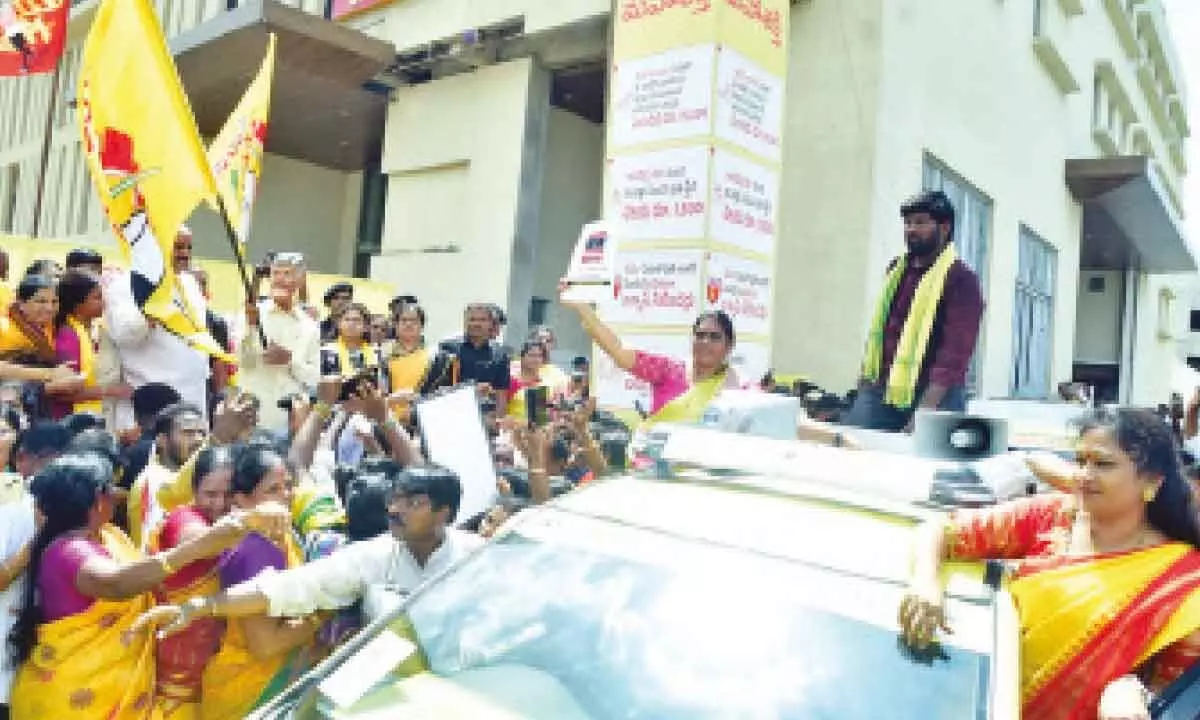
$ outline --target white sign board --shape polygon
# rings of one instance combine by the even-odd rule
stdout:
[[[712,240],[763,254],[773,254],[775,244],[778,188],[778,173],[723,150],[717,150],[713,159],[712,207],[710,228]]]
[[[701,239],[704,235],[709,193],[708,174],[708,146],[694,146],[621,157],[611,160],[609,166],[611,191],[613,195],[613,219],[618,225],[615,229],[622,241],[688,239]]]
[[[768,335],[771,330],[771,299],[773,270],[770,265],[728,254],[713,252],[710,257],[707,270],[708,278],[707,308],[724,310],[732,317],[738,336],[749,334]]]
[[[782,158],[781,144],[784,85],[783,80],[767,72],[734,50],[724,46],[720,49],[717,71],[716,133],[718,137],[768,160],[779,162]]]
[[[616,298],[608,302],[602,311],[606,322],[618,324],[666,325],[689,325],[694,319],[700,306],[700,280],[704,254],[702,250],[640,250],[619,252],[615,280]]]
[[[611,129],[610,148],[679,139],[709,134],[712,120],[712,82],[716,46],[708,44],[677,49],[619,64],[614,69],[612,89],[615,98],[609,122]]]
[[[614,295],[614,270],[616,259],[615,238],[609,233],[607,224],[602,221],[585,225],[582,229],[564,280],[566,285],[562,294],[564,301],[595,304],[613,300]]]
[[[462,488],[462,497],[456,521],[461,522],[492,507],[497,497],[496,476],[492,453],[481,415],[475,386],[465,385],[419,402],[415,407],[428,461],[445,467],[458,473]]]

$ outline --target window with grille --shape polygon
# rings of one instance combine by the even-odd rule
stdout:
[[[1022,225],[1019,236],[1018,263],[1013,312],[1013,360],[1011,378],[1011,395],[1016,398],[1045,399],[1050,396],[1053,355],[1053,321],[1057,255],[1052,247],[1028,228]]]
[[[984,298],[988,298],[988,285],[987,270],[992,217],[992,204],[991,200],[942,163],[931,156],[925,155],[923,171],[923,187],[928,190],[941,190],[948,196],[955,210],[956,218],[954,242],[958,255],[979,277]],[[968,371],[967,384],[968,393],[974,396],[978,391],[980,352],[984,333],[981,327],[976,349]]]

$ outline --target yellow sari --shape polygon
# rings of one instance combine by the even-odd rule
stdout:
[[[305,667],[307,658],[304,648],[300,648],[265,659],[256,658],[249,649],[240,619],[228,619],[226,633],[219,652],[210,662],[204,673],[200,718],[204,720],[241,720],[255,708],[286,688]],[[285,550],[288,569],[303,563],[302,549],[290,533]]]
[[[1136,551],[1099,556],[1054,558],[1027,561],[1009,587],[1021,617],[1022,690],[1024,720],[1092,720],[1096,715],[1100,695],[1109,682],[1135,671],[1148,661],[1200,629],[1200,553],[1185,543],[1170,542]]]
[[[154,647],[153,632],[126,637],[126,632],[140,615],[154,605],[152,595],[144,594],[128,600],[118,601],[97,600],[85,611],[39,627],[37,643],[30,658],[19,669],[13,689],[11,704],[12,717],[24,720],[61,719],[84,720],[145,720],[153,717]],[[102,542],[115,561],[129,563],[143,557],[120,530],[111,526],[102,529]]]
[[[68,325],[77,336],[79,348],[79,363],[78,372],[85,378],[85,387],[89,389],[97,388],[96,363],[97,354],[92,335],[88,327],[73,316],[69,316],[66,321]],[[99,400],[75,402],[73,408],[73,413],[89,413],[99,415],[103,413],[103,403]]]

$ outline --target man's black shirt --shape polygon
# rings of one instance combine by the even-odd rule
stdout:
[[[506,391],[511,387],[510,356],[506,349],[494,343],[489,342],[480,347],[475,346],[466,338],[442,342],[440,350],[457,356],[459,363],[459,382],[488,383],[493,389]]]

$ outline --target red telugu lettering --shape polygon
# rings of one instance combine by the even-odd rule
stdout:
[[[673,9],[689,9],[693,15],[698,15],[708,12],[711,8],[711,0],[623,0],[621,14],[621,20],[625,22],[632,22],[644,18],[656,16]]]
[[[771,37],[772,45],[777,48],[782,46],[782,16],[779,10],[770,10],[763,7],[763,0],[725,0],[727,5],[763,27]]]

